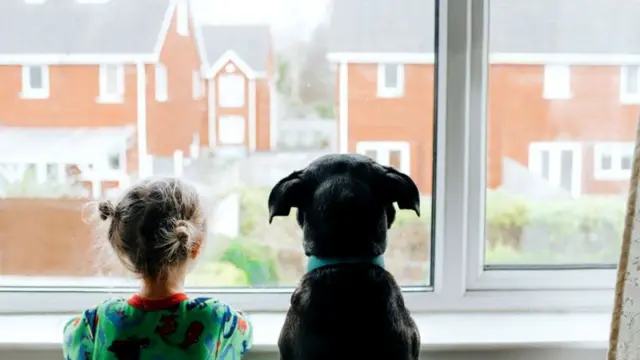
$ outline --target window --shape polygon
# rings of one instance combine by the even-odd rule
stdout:
[[[581,167],[582,165],[581,148],[580,144],[565,143],[559,142],[534,142],[529,145],[529,168],[534,175],[537,175],[545,181],[550,186],[565,192],[569,195],[575,196],[579,196],[581,191],[582,175]]]
[[[212,103],[191,101],[191,67],[172,69],[172,89],[184,92],[164,114],[153,110],[153,97],[169,99],[166,68],[149,69],[145,79],[127,75],[130,90],[147,84],[147,99],[131,93],[132,111],[105,108],[104,119],[92,117],[54,95],[34,118],[23,119],[25,127],[51,126],[34,120],[49,119],[80,128],[100,127],[106,136],[92,146],[74,131],[65,136],[26,136],[7,149],[7,130],[0,133],[0,163],[49,163],[53,160],[81,166],[122,166],[132,178],[151,176],[150,161],[173,172],[171,155],[178,149],[187,153],[194,133],[199,132],[211,155],[193,161],[184,172],[184,177],[201,185],[213,199],[205,212],[215,214],[206,238],[215,248],[204,252],[185,283],[189,292],[219,298],[249,312],[285,311],[290,305],[291,290],[305,273],[306,259],[294,213],[268,222],[267,198],[276,179],[306,166],[319,153],[298,148],[270,151],[269,143],[287,143],[282,134],[294,133],[294,142],[321,134],[333,152],[357,152],[410,174],[421,195],[421,216],[399,210],[389,234],[384,263],[405,291],[405,303],[412,312],[514,311],[563,312],[581,310],[611,310],[628,180],[605,181],[594,179],[596,168],[626,170],[632,161],[624,152],[602,151],[596,164],[596,144],[633,141],[640,110],[619,103],[619,69],[636,55],[637,21],[620,21],[626,12],[600,10],[605,0],[574,2],[566,0],[546,1],[533,12],[529,1],[504,0],[509,6],[486,0],[440,1],[437,13],[432,0],[333,1],[326,30],[314,32],[327,41],[328,54],[305,50],[303,45],[281,52],[279,77],[248,78],[241,75],[244,65],[222,70],[212,90]],[[76,186],[86,190],[87,184],[54,184],[46,178],[43,184],[22,182],[10,200],[0,196],[0,251],[3,255],[0,271],[0,312],[75,313],[108,297],[131,295],[138,284],[116,263],[99,261],[92,235],[77,209],[88,199],[71,197]],[[258,73],[268,65],[269,35],[248,25],[237,35],[227,27],[219,39],[245,39],[252,52],[237,55]],[[101,66],[100,95],[121,98],[124,94],[124,67],[115,64]],[[115,140],[109,135],[112,127],[130,128],[133,134],[127,148],[136,154],[126,161],[106,158]],[[162,10],[144,12],[154,20],[137,19],[141,34],[155,33],[163,19]],[[615,54],[605,53],[600,29],[615,29]],[[277,128],[249,111],[267,113],[272,100],[277,107]],[[73,38],[52,32],[49,46],[65,44],[60,51],[82,45],[68,43]],[[56,88],[77,82],[76,74],[63,72],[55,75]],[[90,28],[80,28],[87,43],[104,44]],[[299,26],[278,26],[283,35],[298,39]],[[331,107],[332,119],[318,119],[317,107]],[[542,91],[558,97],[575,95],[571,101],[546,101]],[[105,12],[104,22],[117,24],[123,14]],[[631,15],[640,13],[640,2],[625,3]],[[264,82],[278,83],[277,92],[263,93]],[[7,24],[7,33],[19,33],[25,24]],[[295,11],[282,19],[292,25],[301,18]],[[248,21],[259,15],[257,7],[246,7]],[[32,207],[30,200],[46,197],[46,206]],[[185,54],[171,46],[164,48],[178,58]],[[136,107],[134,99],[146,99],[147,107]],[[32,150],[46,142],[51,152]],[[86,89],[69,87],[67,91],[80,94]],[[87,61],[69,53],[68,60]],[[335,66],[335,73],[328,71],[327,60]],[[404,96],[400,102],[384,96]],[[252,58],[264,53],[263,62]]]
[[[571,97],[571,68],[567,65],[544,65],[544,99],[567,99]]]
[[[632,142],[603,142],[594,145],[594,179],[599,180],[629,180],[633,161],[634,145]]]
[[[157,101],[162,102],[166,102],[168,99],[168,71],[166,66],[160,63],[155,65],[155,97]]]
[[[177,23],[176,27],[177,29],[177,33],[182,36],[189,36],[189,12],[187,0],[179,0],[177,7]]]
[[[224,74],[219,76],[218,81],[218,102],[220,107],[229,108],[234,108],[243,107],[245,104],[245,79],[242,75],[230,74]]]
[[[392,167],[398,170],[410,175],[411,164],[410,159],[410,148],[409,143],[405,142],[367,141],[358,142],[356,146],[356,152],[370,157],[383,165]]]
[[[378,74],[377,91],[378,97],[401,97],[404,93],[404,64],[394,64],[386,63],[378,65]]]
[[[24,98],[41,99],[49,97],[49,68],[45,65],[26,65],[22,67],[22,97]]]
[[[192,89],[193,99],[200,99],[204,96],[205,90],[205,84],[204,79],[201,75],[199,70],[193,70],[192,75]]]
[[[640,103],[640,66],[636,65],[629,65],[627,66],[621,66],[621,72],[620,81],[621,87],[620,94],[620,98],[623,103]]]
[[[228,116],[221,116],[219,119],[219,139],[222,145],[236,145],[245,143],[245,118],[241,116],[230,115]]]
[[[100,92],[99,101],[106,102],[122,102],[124,96],[125,88],[124,65],[109,64],[100,66]]]

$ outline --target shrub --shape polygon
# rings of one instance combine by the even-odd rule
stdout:
[[[232,264],[239,269],[245,272],[250,286],[259,286],[274,285],[278,283],[278,276],[276,268],[276,259],[272,252],[268,247],[255,242],[242,239],[233,239],[217,261],[227,262]]]
[[[240,269],[230,262],[214,262],[212,263],[204,264],[187,277],[187,286],[206,286],[227,287],[246,287],[251,285],[246,272]]]

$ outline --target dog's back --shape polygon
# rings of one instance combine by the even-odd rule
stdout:
[[[348,359],[413,360],[418,358],[420,340],[416,326],[404,305],[401,291],[390,273],[385,270],[380,260],[387,247],[387,230],[395,220],[394,202],[401,209],[410,209],[420,214],[418,189],[410,178],[392,168],[383,166],[364,156],[352,154],[322,156],[302,171],[296,171],[276,184],[269,197],[270,222],[274,216],[288,215],[291,208],[297,208],[297,221],[304,232],[303,246],[306,255],[318,260],[322,265],[311,267],[292,296],[291,305],[279,341],[282,360]]]
[[[375,359],[413,360],[419,357],[420,338],[414,323],[405,307],[401,292],[392,276],[381,267],[371,264],[341,264],[318,269],[311,272],[304,276],[298,289],[292,297],[291,305],[279,343],[282,359],[332,360]]]

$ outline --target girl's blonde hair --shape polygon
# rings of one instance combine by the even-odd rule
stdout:
[[[174,268],[185,263],[189,258],[192,251],[204,237],[205,229],[205,219],[199,194],[194,187],[178,179],[172,178],[143,180],[125,192],[119,201],[113,202],[108,200],[102,201],[97,205],[100,219],[107,224],[107,241],[126,268],[138,275],[148,279],[159,279],[166,275]]]

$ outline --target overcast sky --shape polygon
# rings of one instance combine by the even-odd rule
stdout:
[[[201,16],[200,21],[219,24],[240,23],[255,23],[270,24],[275,35],[279,37],[290,37],[294,38],[305,37],[323,20],[328,0],[195,0],[197,5],[196,13]]]

